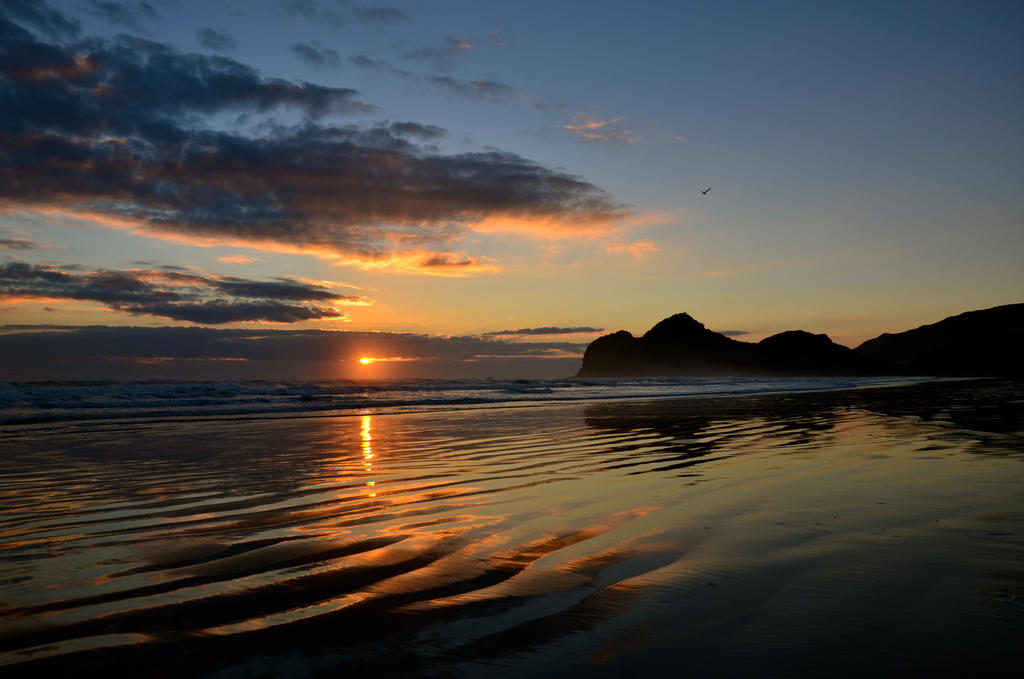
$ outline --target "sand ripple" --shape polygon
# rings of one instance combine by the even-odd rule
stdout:
[[[967,429],[939,416],[921,419],[863,398],[735,399],[712,406],[676,402],[617,404],[260,422],[151,423],[117,430],[11,437],[0,465],[0,661],[6,673],[114,668],[127,675],[312,676],[338,668],[381,674],[522,674],[523,668],[615,674],[628,664],[666,672],[685,651],[694,668],[709,667],[716,651],[742,641],[727,666],[739,672],[797,652],[811,673],[838,642],[821,636],[825,625],[870,639],[872,615],[891,621],[910,605],[926,616],[902,631],[918,643],[986,625],[982,644],[1000,645],[1024,629],[1019,573],[1024,558],[1021,445],[1013,433]],[[903,659],[898,645],[882,644],[877,653]]]

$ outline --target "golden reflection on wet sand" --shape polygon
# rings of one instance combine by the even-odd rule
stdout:
[[[360,433],[364,471],[369,475],[373,473],[373,465],[372,461],[374,456],[372,444],[372,417],[369,415],[362,415],[361,420]],[[376,482],[371,479],[366,481],[366,485],[369,490],[366,493],[368,497],[376,497],[376,492],[373,491]]]
[[[382,676],[601,676],[685,670],[698,675],[852,675],[883,667],[890,673],[967,668],[989,654],[1010,651],[1024,630],[1020,566],[1024,559],[1024,450],[1014,428],[989,430],[957,425],[968,404],[984,416],[985,399],[964,389],[936,411],[937,396],[861,395],[595,404],[296,420],[136,425],[120,430],[14,436],[0,465],[5,481],[0,532],[0,659],[6,675],[67,671],[179,676],[225,675],[316,676],[344,671]]]

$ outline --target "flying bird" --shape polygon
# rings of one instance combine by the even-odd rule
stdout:
[[[706,189],[701,191],[702,194],[706,196],[711,189],[711,187],[709,187]]]

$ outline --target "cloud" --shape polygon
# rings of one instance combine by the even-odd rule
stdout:
[[[66,16],[60,12],[49,7],[39,0],[3,0],[3,10],[9,14],[12,19],[19,20],[32,26],[46,35],[57,40],[77,38],[81,30],[80,23],[75,19]]]
[[[429,76],[422,79],[428,83],[447,92],[463,96],[499,100],[505,97],[517,93],[514,88],[499,82],[479,79],[471,81],[453,78],[449,76]]]
[[[508,41],[503,31],[499,29],[496,29],[489,31],[485,37],[486,42],[491,45],[501,47],[507,46]]]
[[[89,0],[87,7],[91,13],[104,19],[113,24],[123,26],[137,31],[148,32],[144,23],[150,21],[159,20],[161,17],[149,3],[142,1],[134,1],[118,2],[106,0]]]
[[[410,366],[422,366],[420,374],[453,374],[452,365],[461,365],[463,373],[473,365],[476,374],[494,374],[494,366],[511,365],[513,361],[532,360],[532,370],[539,362],[559,366],[560,374],[574,373],[586,344],[563,342],[516,342],[468,336],[444,337],[407,333],[306,330],[227,329],[198,327],[0,326],[0,376],[4,379],[38,379],[57,374],[63,379],[152,375],[156,363],[180,379],[209,379],[211,361],[226,361],[237,374],[253,378],[276,374],[316,376],[332,375],[342,362],[355,362],[362,356],[411,358]]]
[[[256,258],[242,254],[233,255],[218,257],[217,260],[224,263],[243,264],[262,261]]]
[[[454,67],[456,58],[473,50],[472,44],[449,36],[444,38],[444,45],[440,47],[426,46],[407,51],[400,57],[402,60],[425,61],[429,63],[437,70],[449,70]]]
[[[724,330],[720,331],[715,331],[722,335],[730,337],[749,335],[750,333],[749,331],[739,330]]]
[[[0,238],[0,250],[5,249],[34,249],[40,247],[35,241],[23,238]]]
[[[324,286],[283,278],[266,281],[224,276],[213,276],[167,269],[84,270],[80,267],[59,267],[14,261],[0,265],[0,299],[28,299],[96,301],[115,311],[136,315],[146,315],[204,324],[218,324],[248,321],[284,323],[342,317],[339,306],[369,303],[365,298],[335,293]]]
[[[216,245],[310,254],[354,265],[387,268],[392,262],[428,262],[430,253],[457,261],[485,262],[475,255],[457,256],[459,242],[473,231],[510,231],[560,237],[602,234],[629,216],[627,208],[581,177],[550,169],[514,154],[495,150],[445,155],[422,143],[445,134],[443,129],[410,121],[363,127],[321,123],[325,117],[374,110],[354,90],[265,78],[250,67],[225,56],[182,53],[166,45],[134,38],[96,39],[70,46],[46,42],[0,17],[0,183],[0,212],[29,212],[49,218],[86,220],[139,234],[202,246]],[[273,114],[282,109],[291,109],[306,117],[287,126],[270,119],[249,131],[240,126],[217,126],[226,114]],[[433,274],[440,267],[425,265],[416,268]]]
[[[564,125],[563,128],[576,135],[583,140],[593,142],[616,142],[630,144],[637,144],[640,140],[633,131],[623,128],[618,124],[625,120],[621,117],[605,120],[599,120],[585,113],[581,112],[573,116],[573,123]]]
[[[209,28],[204,28],[197,31],[197,41],[204,47],[211,50],[220,52],[233,50],[237,48],[237,41],[230,34],[225,31]]]
[[[382,24],[402,22],[408,20],[408,16],[402,11],[396,8],[390,7],[355,7],[353,10],[354,17],[361,23],[366,24]]]
[[[294,15],[319,23],[325,23],[336,26],[342,25],[346,23],[346,18],[342,13],[334,9],[324,7],[314,0],[286,0],[281,4],[284,10]]]
[[[366,68],[391,68],[387,61],[370,59],[364,55],[356,55],[349,58],[350,62],[357,67]]]
[[[361,269],[395,273],[410,273],[446,277],[463,277],[475,274],[500,272],[502,268],[495,259],[484,256],[468,256],[462,252],[435,252],[428,249],[408,252],[394,253],[386,257],[368,259],[364,258],[354,258],[339,260],[338,264],[357,267]]]
[[[399,9],[393,7],[379,6],[353,6],[345,11],[335,6],[344,4],[346,0],[337,0],[333,3],[323,3],[316,0],[284,0],[280,5],[287,13],[318,23],[324,23],[336,26],[341,26],[353,20],[365,26],[391,24],[407,21],[409,17],[406,13]]]
[[[493,259],[485,257],[468,257],[461,253],[456,254],[446,253],[425,253],[414,264],[414,268],[423,273],[428,273],[436,275],[461,277],[471,273],[492,272],[502,270]]]
[[[586,326],[574,327],[564,327],[542,326],[543,327],[523,328],[512,330],[503,330],[484,333],[483,337],[529,336],[557,335],[576,334],[591,334],[603,332],[603,329]]]
[[[337,51],[331,48],[321,47],[319,41],[297,43],[290,46],[290,51],[297,56],[310,67],[319,68],[326,66],[335,67],[341,67],[341,58]]]
[[[395,67],[387,61],[371,59],[363,55],[349,56],[349,62],[360,68],[372,68],[386,71],[399,78],[433,87],[446,93],[480,99],[489,99],[495,101],[502,101],[507,97],[517,95],[519,91],[508,85],[496,81],[483,79],[471,80],[460,79],[449,76],[423,75]]]
[[[183,143],[195,116],[229,112],[268,112],[281,107],[292,107],[312,117],[372,110],[366,103],[357,100],[355,90],[263,78],[252,68],[226,57],[181,53],[168,46],[124,35],[112,41],[94,39],[72,47],[41,42],[23,29],[0,18],[0,98],[6,106],[3,132],[27,132],[34,128],[73,143],[108,141],[127,146],[138,142]]]
[[[397,136],[414,137],[424,140],[431,140],[443,137],[447,135],[446,129],[431,125],[427,125],[411,122],[398,122],[390,125],[389,131]]]
[[[629,244],[617,244],[606,247],[606,251],[612,253],[627,253],[638,259],[642,259],[646,256],[660,251],[660,249],[654,241],[647,239],[643,240],[639,240]]]

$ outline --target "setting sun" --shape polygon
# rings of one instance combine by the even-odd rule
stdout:
[[[364,357],[359,359],[359,362],[364,365],[368,365],[372,363],[374,359],[368,357]]]

